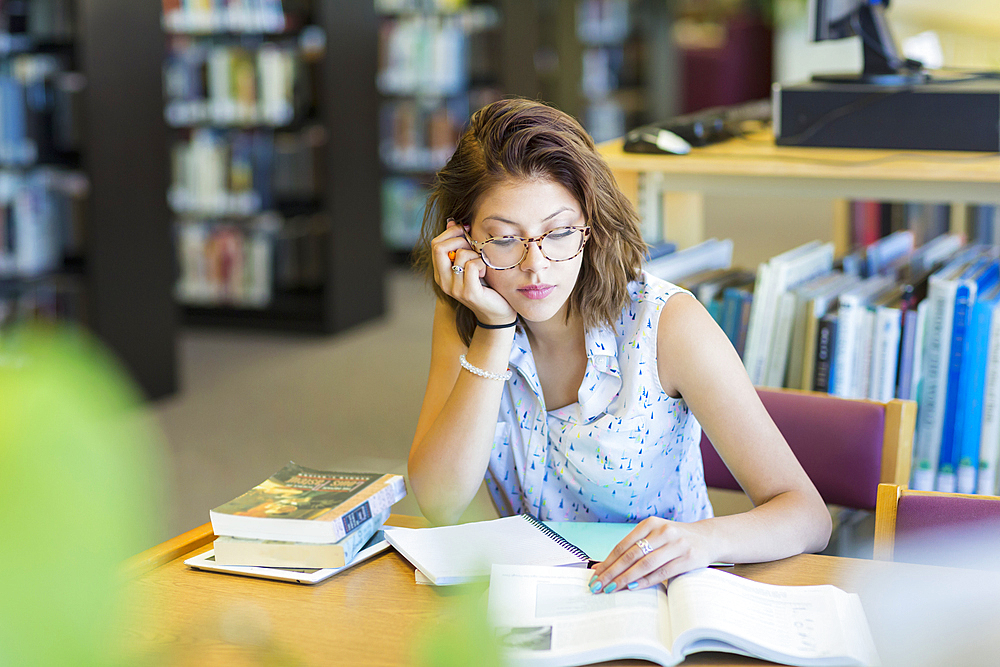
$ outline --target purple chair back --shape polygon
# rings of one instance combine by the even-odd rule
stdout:
[[[820,394],[809,394],[758,389],[758,395],[773,420],[826,503],[857,509],[874,510],[881,473],[885,418],[885,408],[877,403],[851,400]],[[706,482],[709,487],[742,490],[703,432],[701,443]]]
[[[898,501],[896,512],[894,561],[985,569],[997,569],[1000,544],[1000,497],[979,497],[945,494],[907,494],[905,489]]]

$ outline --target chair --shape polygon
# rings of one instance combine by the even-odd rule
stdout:
[[[879,484],[875,524],[874,558],[880,560],[996,569],[998,564],[997,557],[1000,552],[1000,497],[911,490],[897,484]]]
[[[854,509],[875,511],[879,482],[907,484],[909,479],[916,411],[916,402],[896,399],[887,402],[847,399],[811,391],[757,388],[758,395],[773,420],[826,503]],[[740,487],[715,450],[707,436],[703,433],[701,443],[706,483],[710,487],[742,491]]]

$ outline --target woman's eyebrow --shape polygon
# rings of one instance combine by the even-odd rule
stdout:
[[[490,215],[483,218],[483,221],[488,220],[494,220],[514,226],[519,226],[519,223],[517,223],[497,215]],[[542,220],[541,222],[545,222],[550,220],[567,211],[572,212],[572,209],[566,207],[562,207]]]

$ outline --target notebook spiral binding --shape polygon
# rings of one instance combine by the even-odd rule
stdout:
[[[589,555],[584,551],[561,536],[535,517],[529,514],[521,514],[520,516],[574,555],[580,558],[581,562],[587,562],[591,560]]]

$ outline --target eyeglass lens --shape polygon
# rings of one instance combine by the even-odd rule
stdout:
[[[585,235],[583,228],[566,227],[552,230],[543,236],[540,245],[541,251],[546,258],[553,261],[563,261],[573,258],[580,250],[584,241]],[[526,240],[520,237],[492,238],[482,245],[482,254],[489,265],[495,268],[510,268],[518,264],[527,253]]]

